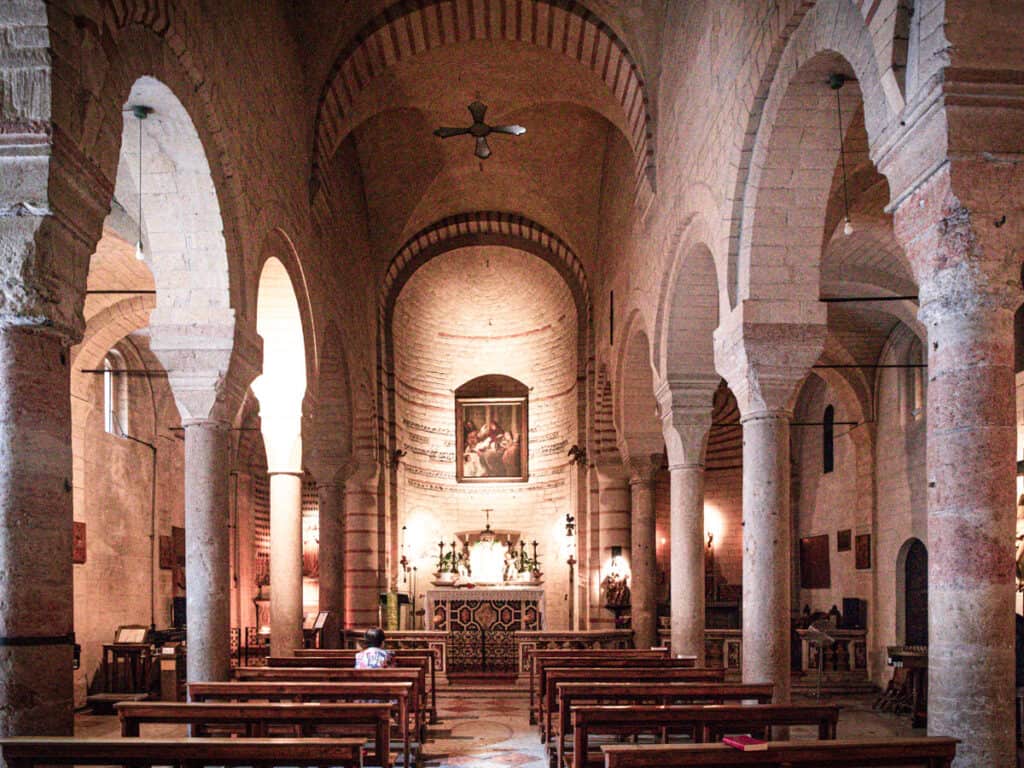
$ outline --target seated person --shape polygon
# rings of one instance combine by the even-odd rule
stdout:
[[[385,637],[383,630],[377,626],[367,630],[364,636],[364,649],[357,653],[355,659],[355,669],[376,669],[394,666],[395,661],[393,653],[383,648]]]

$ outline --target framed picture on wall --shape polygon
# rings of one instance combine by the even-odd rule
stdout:
[[[871,568],[871,534],[858,534],[855,539],[855,565],[857,570],[866,570]]]
[[[172,537],[169,535],[161,535],[159,538],[159,567],[163,570],[170,570],[174,568],[175,561]]]
[[[528,481],[528,389],[524,384],[507,376],[491,375],[473,379],[457,389],[455,394],[456,478],[459,483],[523,482]]]
[[[837,531],[837,552],[844,552],[852,550],[852,531],[848,529]]]
[[[817,536],[800,538],[800,575],[801,589],[815,589],[830,588],[831,584],[830,575],[829,538],[827,534]]]
[[[73,528],[72,551],[72,560],[73,564],[82,564],[86,563],[87,554],[86,543],[86,523],[77,521],[73,521]]]

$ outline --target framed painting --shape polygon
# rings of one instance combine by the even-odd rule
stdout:
[[[159,567],[163,570],[170,570],[174,568],[175,561],[172,537],[169,535],[159,535]]]
[[[855,566],[857,570],[867,570],[871,568],[871,534],[858,534],[855,538]]]
[[[852,538],[852,531],[849,529],[845,529],[837,532],[837,551],[842,552],[850,551],[852,548],[851,542]]]
[[[528,399],[526,386],[509,377],[495,375],[476,378],[456,390],[455,408],[456,464],[456,480],[460,483],[524,482],[528,481]]]
[[[815,589],[830,588],[831,584],[830,575],[829,538],[827,534],[813,537],[800,538],[800,573],[801,589]]]
[[[72,564],[82,564],[86,563],[87,556],[86,541],[86,523],[77,521],[73,521],[73,526],[72,549]]]

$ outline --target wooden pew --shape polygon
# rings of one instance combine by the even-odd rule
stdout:
[[[686,731],[697,744],[720,739],[720,734],[732,732],[747,732],[763,737],[769,728],[776,726],[816,726],[820,740],[835,740],[839,706],[768,704],[764,705],[660,706],[586,706],[572,709],[572,751],[564,751],[564,740],[558,740],[557,765],[566,768],[601,768],[604,756],[598,751],[590,752],[590,736],[611,734],[632,736],[652,733],[662,741],[671,733]]]
[[[239,667],[232,670],[234,679],[240,681],[265,682],[347,682],[364,683],[387,682],[408,682],[413,683],[411,698],[417,701],[416,720],[416,732],[420,740],[424,740],[426,732],[424,714],[426,709],[424,673],[422,668],[390,668],[367,670],[358,670],[350,668],[326,668],[309,667],[293,668],[271,667]]]
[[[418,701],[412,694],[413,684],[409,682],[341,682],[333,683],[276,681],[272,682],[197,682],[186,685],[191,702],[243,702],[256,701],[301,703],[306,702],[360,702],[368,700],[393,701],[396,708],[396,720],[403,745],[404,765],[410,765],[412,746],[410,719],[414,724],[419,722],[417,713]]]
[[[255,768],[270,768],[283,765],[358,768],[362,766],[362,739],[231,739],[209,738],[147,739],[84,739],[68,737],[14,737],[0,739],[0,753],[9,768],[34,768],[39,765],[100,765],[173,766],[177,768],[194,768],[198,766],[251,766]]]
[[[535,722],[542,722],[543,712],[543,696],[547,683],[547,670],[553,669],[588,668],[621,669],[641,668],[690,669],[695,668],[693,656],[678,659],[659,655],[649,655],[640,657],[628,657],[606,656],[594,659],[584,658],[574,659],[570,658],[554,659],[542,657],[535,659],[534,664],[537,670],[538,692]]]
[[[681,768],[693,766],[708,768],[732,768],[736,766],[761,766],[765,768],[830,768],[870,768],[874,766],[912,766],[920,768],[950,768],[959,740],[943,737],[899,738],[898,739],[770,742],[766,751],[740,751],[722,744],[668,745],[614,745],[602,747],[605,768]]]
[[[347,649],[294,649],[294,657],[273,657],[268,660],[268,666],[354,667],[357,650]],[[400,649],[391,651],[397,667],[424,667],[426,686],[425,692],[429,699],[429,723],[437,723],[436,692],[436,657],[432,650],[412,650]]]
[[[583,703],[594,705],[618,704],[639,706],[653,704],[660,706],[683,705],[689,704],[714,705],[752,701],[762,705],[770,704],[774,695],[774,686],[770,684],[645,682],[641,683],[607,683],[569,682],[557,684],[556,701],[558,715],[555,742],[548,744],[549,754],[554,753],[571,733],[571,712]]]
[[[670,658],[669,648],[633,649],[540,649],[534,648],[526,651],[525,662],[529,670],[529,700],[530,724],[537,724],[537,712],[535,708],[536,694],[535,680],[538,663],[543,664],[547,659],[558,660],[592,659],[599,661],[603,659],[620,658],[624,659],[659,658]]]
[[[543,671],[540,706],[541,710],[541,741],[545,744],[552,734],[552,714],[557,705],[556,697],[558,684],[566,682],[587,682],[592,683],[615,682],[695,682],[722,683],[724,679],[724,669],[709,669],[658,667],[601,668],[590,667],[572,668],[546,667]]]
[[[115,705],[120,718],[122,737],[140,737],[142,724],[184,724],[194,727],[193,736],[204,736],[210,727],[226,728],[247,737],[272,737],[271,728],[288,726],[299,731],[296,736],[304,737],[321,735],[321,729],[343,727],[347,729],[355,728],[358,734],[372,733],[376,761],[384,768],[390,768],[390,734],[392,705],[388,702],[374,703],[315,704],[303,703],[240,703],[122,702]]]

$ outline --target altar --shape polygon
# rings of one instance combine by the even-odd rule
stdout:
[[[515,633],[519,631],[539,631],[544,629],[545,596],[543,588],[532,586],[501,585],[492,587],[441,587],[426,591],[426,615],[430,618],[432,630],[448,632],[449,636],[448,668],[450,673],[515,673],[518,665],[516,654]]]

